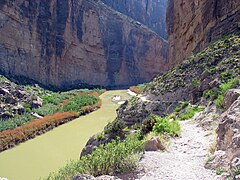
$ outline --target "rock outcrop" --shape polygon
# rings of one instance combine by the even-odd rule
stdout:
[[[219,116],[220,117],[215,118],[215,122],[219,122],[217,130],[216,150],[213,155],[209,158],[209,160],[206,165],[207,168],[220,169],[228,173],[228,177],[234,177],[236,180],[238,175],[240,175],[240,119],[240,93],[239,89],[229,89],[225,94],[224,102],[229,100],[225,107],[228,109]],[[210,117],[210,114],[206,115]]]
[[[6,78],[0,75],[0,121],[3,120],[7,120],[10,118],[14,117],[15,115],[19,115],[23,114],[27,112],[29,108],[40,108],[42,105],[42,99],[38,96],[42,95],[37,84],[30,89],[29,89],[25,86],[18,85],[10,81]]]
[[[167,0],[124,0],[102,0],[103,2],[111,7],[116,10],[122,13],[147,26],[158,34],[165,39],[167,39],[166,17],[167,4]]]
[[[223,0],[180,0],[170,0],[169,3],[167,17],[167,24],[169,39],[169,58],[171,61],[171,65],[174,66],[180,63],[187,57],[201,50],[206,47],[212,42],[217,40],[221,36],[225,34],[229,34],[240,30],[240,26],[239,22],[240,18],[240,0],[231,0],[227,1]]]
[[[168,45],[166,41],[161,38],[155,33],[139,23],[128,17],[110,8],[100,1],[90,0],[61,0],[54,1],[38,0],[34,1],[26,0],[7,0],[1,1],[0,10],[0,71],[8,76],[13,76],[22,77],[34,80],[43,85],[60,89],[67,89],[72,87],[91,86],[111,87],[124,86],[148,81],[159,73],[168,70],[167,53]]]

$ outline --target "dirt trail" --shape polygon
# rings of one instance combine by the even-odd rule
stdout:
[[[208,149],[213,139],[211,132],[204,131],[201,127],[197,127],[197,123],[189,120],[180,122],[181,123],[182,133],[181,137],[174,139],[170,148],[168,152],[146,152],[146,153],[140,163],[140,169],[144,169],[145,173],[140,179],[145,180],[213,180],[215,173],[210,170],[204,169],[204,164],[207,158]]]

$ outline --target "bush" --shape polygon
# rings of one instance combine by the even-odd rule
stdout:
[[[116,136],[121,134],[121,133],[126,126],[125,122],[123,120],[119,119],[116,119],[112,122],[107,124],[104,128],[104,133],[107,134],[115,134]]]
[[[79,161],[73,161],[68,164],[64,167],[60,169],[57,173],[52,173],[45,179],[50,180],[66,180],[71,179],[75,176],[79,174],[89,174],[95,176],[105,175],[115,173],[120,173],[133,171],[137,168],[140,158],[140,154],[143,150],[143,143],[138,137],[138,133],[133,135],[129,135],[124,141],[117,140],[113,140],[105,146],[101,145],[102,146],[96,148],[92,153],[82,157]]]
[[[1,120],[0,118],[0,132],[6,130],[15,128],[24,124],[32,120],[33,119],[35,118],[29,114],[23,114],[21,115],[17,115],[12,118],[5,120]]]
[[[61,104],[64,100],[69,98],[70,95],[66,93],[65,94],[63,93],[53,93],[46,95],[42,97],[43,101],[43,104],[52,104],[57,105]]]
[[[82,107],[90,105],[92,105],[96,104],[99,100],[99,98],[93,95],[89,94],[83,94],[81,95],[76,96],[72,98],[71,98],[67,104],[63,107],[63,111],[79,112],[81,108]]]
[[[143,120],[141,129],[144,135],[145,134],[146,134],[153,130],[153,126],[155,125],[157,121],[156,118],[158,116],[156,116],[152,114],[150,115],[144,120]]]
[[[185,108],[189,105],[189,102],[180,102],[179,104],[181,105],[175,109],[174,112],[179,112]]]
[[[168,134],[172,136],[178,136],[180,135],[180,131],[181,131],[180,125],[176,120],[172,120],[167,117],[169,116],[163,117],[164,118],[158,117],[156,116],[157,123],[156,121],[156,123],[153,127],[153,131],[160,134]]]
[[[177,119],[180,120],[184,120],[191,119],[196,113],[204,110],[204,108],[196,107],[198,106],[194,106],[189,108],[188,108],[185,113],[180,114]]]
[[[40,115],[42,116],[51,115],[62,110],[61,109],[59,106],[49,103],[50,104],[46,104],[41,107],[42,108],[36,109],[33,111]]]

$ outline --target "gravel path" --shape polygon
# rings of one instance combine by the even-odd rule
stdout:
[[[206,160],[206,156],[208,152],[208,148],[211,143],[213,139],[211,133],[204,131],[201,127],[197,127],[197,124],[193,121],[183,121],[179,123],[181,123],[182,133],[181,137],[174,139],[170,148],[168,152],[146,152],[146,153],[140,163],[140,169],[144,169],[144,174],[138,175],[143,176],[139,179],[146,180],[213,180],[215,173],[211,171],[204,168],[204,164]]]

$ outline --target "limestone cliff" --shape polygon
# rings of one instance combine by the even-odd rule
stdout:
[[[170,0],[169,3],[167,15],[167,21],[169,40],[169,47],[170,45],[169,54],[169,58],[171,61],[172,66],[180,63],[187,57],[203,49],[210,43],[217,40],[221,35],[232,33],[240,30],[240,1],[238,0],[175,0]]]
[[[147,26],[158,34],[162,37],[166,39],[167,38],[166,25],[166,16],[167,4],[167,0],[102,0],[103,2],[119,12],[123,13]]]
[[[0,4],[0,69],[5,75],[12,76],[25,77],[36,81],[42,84],[56,88],[63,89],[71,87],[88,86],[100,86],[109,87],[124,86],[132,84],[144,82],[149,80],[159,73],[168,70],[167,55],[167,42],[161,38],[155,33],[142,25],[122,14],[113,10],[100,1],[90,0],[37,0],[33,1],[29,0],[2,0]]]

